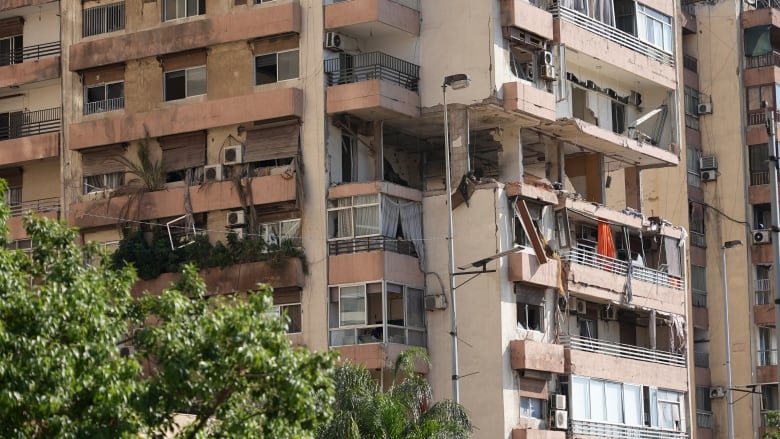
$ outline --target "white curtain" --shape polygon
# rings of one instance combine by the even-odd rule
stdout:
[[[606,24],[613,27],[615,26],[615,20],[614,9],[612,0],[595,0],[594,5],[594,11],[593,18]]]
[[[641,386],[636,385],[624,384],[623,387],[623,395],[625,419],[624,422],[628,425],[642,425],[642,399]]]
[[[370,206],[356,207],[353,208],[354,211],[355,237],[374,235],[380,234],[379,226],[380,222],[379,214],[381,213],[378,205],[368,205]]]
[[[412,242],[415,248],[419,260],[422,264],[424,260],[424,250],[422,228],[422,208],[420,203],[412,202],[402,202],[387,196],[382,196],[382,235],[386,237],[395,238],[399,221],[400,220],[402,230],[405,239]]]
[[[400,213],[400,205],[386,196],[382,196],[382,221],[381,234],[386,237],[395,238],[396,236]]]
[[[665,236],[664,239],[665,254],[668,267],[668,274],[678,277],[682,277],[680,258],[679,240],[671,237]]]
[[[579,12],[584,14],[588,14],[588,4],[587,0],[560,0],[559,3],[562,7],[569,9],[575,10]]]
[[[588,379],[573,376],[571,379],[571,387],[570,398],[571,414],[573,419],[582,419],[586,420],[590,418],[590,404]]]
[[[346,208],[336,211],[336,231],[335,238],[343,238],[352,236],[352,213],[351,209]],[[343,198],[337,200],[337,207],[347,207],[351,205],[351,198]]]

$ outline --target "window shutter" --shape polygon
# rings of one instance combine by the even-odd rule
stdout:
[[[125,64],[116,64],[112,65],[89,70],[83,72],[83,86],[90,86],[104,83],[120,81],[124,80],[125,68]]]
[[[8,187],[22,187],[22,167],[14,167],[0,170],[0,178],[4,179],[8,182]]]
[[[82,158],[82,170],[84,176],[92,176],[124,171],[126,167],[116,159],[124,156],[124,150],[120,144],[113,145],[86,150],[81,152]]]
[[[299,47],[299,34],[293,34],[291,35],[279,36],[257,40],[253,42],[253,54],[258,55],[265,54],[294,49]]]
[[[252,130],[248,131],[246,140],[244,162],[252,162],[285,158],[293,158],[297,155],[299,147],[299,124],[297,123],[277,127]]]
[[[6,19],[0,20],[0,38],[4,38],[23,34],[23,30],[24,18],[20,16],[16,17],[11,17]]]
[[[178,135],[162,137],[158,139],[162,150],[162,168],[166,172],[198,167],[205,165],[206,147],[206,131],[199,131],[197,132],[187,133]]]
[[[163,71],[166,72],[184,69],[184,68],[200,66],[206,65],[207,53],[205,50],[198,50],[194,51],[189,51],[168,55],[162,58]]]

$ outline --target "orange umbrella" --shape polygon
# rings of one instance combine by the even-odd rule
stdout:
[[[598,237],[597,254],[609,257],[614,258],[616,253],[615,248],[614,242],[611,230],[609,224],[605,222],[600,221],[598,225]]]

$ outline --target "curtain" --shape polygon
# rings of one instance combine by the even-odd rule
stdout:
[[[595,0],[594,5],[594,11],[593,18],[606,24],[610,26],[615,27],[615,20],[614,9],[612,0]]]
[[[379,227],[380,221],[380,210],[378,205],[367,205],[369,206],[353,207],[354,213],[354,236],[356,237],[372,235],[376,235],[380,233]]]
[[[381,226],[381,234],[386,237],[395,238],[399,221],[400,211],[400,206],[398,203],[386,196],[383,196],[381,200],[381,213],[382,217]]]
[[[343,238],[352,236],[352,211],[348,208],[344,208],[336,211],[336,231],[335,238]],[[337,200],[337,207],[347,207],[351,205],[351,198],[343,198]]]
[[[424,261],[424,251],[422,227],[422,207],[420,203],[411,202],[402,206],[400,214],[401,214],[401,223],[405,238],[411,241],[415,247],[421,266]]]
[[[587,15],[588,11],[588,5],[587,0],[560,0],[559,3],[562,7],[569,9],[575,10],[583,14]]]
[[[599,221],[598,228],[598,237],[597,254],[613,258],[615,257],[615,247],[614,242],[609,224],[603,221]]]
[[[668,267],[668,274],[681,278],[682,276],[680,257],[679,240],[668,236],[664,236],[664,240],[665,254]]]
[[[749,28],[744,31],[744,48],[746,56],[758,56],[765,55],[772,52],[771,33],[771,26],[767,25],[762,25]]]

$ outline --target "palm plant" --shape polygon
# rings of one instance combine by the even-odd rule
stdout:
[[[383,391],[365,367],[347,362],[338,368],[335,373],[336,393],[335,414],[331,421],[318,432],[318,439],[425,439],[431,438],[448,439],[469,438],[473,427],[463,406],[451,400],[444,400],[431,405],[433,399],[430,385],[425,378],[414,371],[414,366],[418,361],[430,365],[430,359],[426,351],[420,348],[410,348],[400,354],[395,364],[393,383],[387,391]]]

